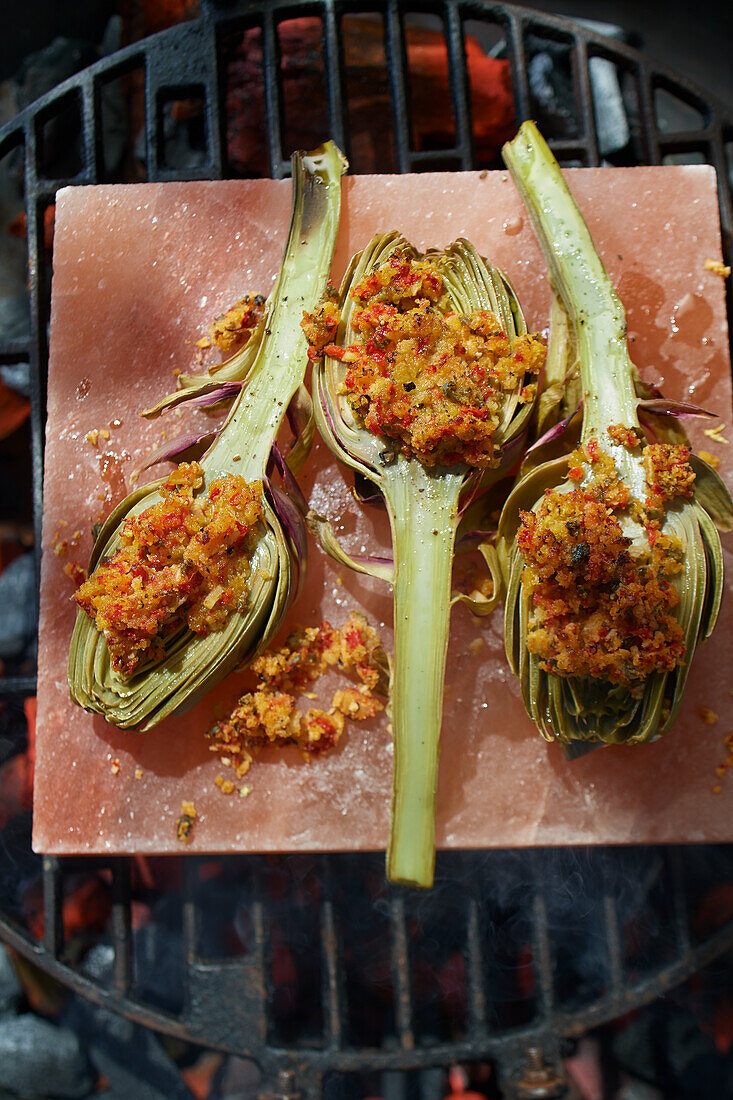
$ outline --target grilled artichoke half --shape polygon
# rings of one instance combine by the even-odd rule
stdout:
[[[449,628],[452,562],[462,494],[477,485],[482,473],[467,466],[431,467],[386,447],[386,439],[367,430],[354,415],[342,390],[347,365],[329,356],[316,362],[313,379],[314,405],[318,430],[336,457],[373,482],[384,496],[391,524],[394,566],[351,561],[331,540],[321,539],[325,549],[341,562],[391,582],[394,588],[394,661],[392,683],[392,716],[394,756],[392,815],[386,874],[392,880],[428,888],[433,882],[435,834],[434,811],[446,657]],[[452,308],[462,314],[478,308],[493,311],[509,336],[526,334],[526,326],[514,292],[501,273],[483,260],[469,243],[461,239],[442,252],[427,253],[443,276]],[[351,345],[357,338],[351,323],[353,304],[349,290],[396,251],[417,259],[421,257],[396,231],[374,237],[364,251],[353,258],[340,289],[341,322],[336,339],[340,345]],[[527,430],[533,405],[521,403],[518,392],[507,394],[494,440],[503,449]]]
[[[201,461],[206,487],[217,477],[234,472],[250,482],[263,481],[270,452],[287,407],[303,381],[307,360],[306,342],[299,326],[304,309],[312,309],[324,290],[330,267],[339,222],[341,177],[347,165],[338,148],[331,142],[308,154],[295,153],[292,165],[293,195],[289,232],[279,276],[267,305],[266,321],[253,346],[257,349],[253,362],[246,362],[246,380],[220,434]],[[183,627],[165,640],[165,656],[154,663],[140,664],[134,674],[125,680],[112,669],[105,637],[83,611],[78,612],[69,654],[68,677],[71,697],[87,710],[96,711],[116,726],[150,728],[167,716],[189,709],[228,673],[264,649],[279,626],[296,591],[301,562],[270,501],[264,500],[259,535],[251,560],[251,583],[245,611],[231,613],[222,629],[202,636]],[[128,517],[141,512],[160,499],[158,480],[133,492],[111,513],[94,545],[89,571],[118,548],[120,528]]]
[[[532,607],[523,579],[525,560],[516,543],[521,511],[537,510],[546,489],[569,491],[567,457],[561,456],[534,468],[517,484],[501,515],[499,549],[506,575],[505,648],[511,667],[519,679],[526,710],[547,741],[633,744],[654,739],[670,729],[679,711],[695,647],[709,636],[717,619],[723,588],[722,552],[716,526],[730,530],[733,504],[720,478],[702,460],[691,457],[696,477],[695,496],[689,500],[678,496],[666,510],[662,533],[675,536],[681,545],[682,569],[672,580],[680,598],[674,614],[682,628],[685,656],[672,671],[653,672],[635,690],[628,684],[592,677],[566,676],[548,671],[526,645]],[[525,202],[548,265],[556,296],[555,317],[562,326],[569,321],[572,339],[562,341],[577,358],[584,401],[581,443],[601,439],[632,499],[644,503],[648,490],[640,454],[610,439],[608,428],[619,424],[639,431],[637,375],[627,350],[625,313],[555,159],[533,123],[524,123],[516,138],[504,147],[504,159]],[[630,552],[648,552],[649,540],[640,524],[629,517],[624,520],[624,535],[631,539]],[[548,361],[554,344],[551,336]]]

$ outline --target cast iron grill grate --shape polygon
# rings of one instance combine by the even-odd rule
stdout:
[[[487,1057],[498,1060],[508,1078],[544,1058],[556,1066],[560,1042],[656,998],[733,945],[733,921],[699,936],[687,911],[695,876],[694,861],[684,849],[662,848],[609,852],[440,854],[433,901],[393,888],[363,886],[381,876],[381,860],[370,857],[242,857],[218,862],[238,892],[226,900],[242,937],[234,952],[212,937],[210,860],[181,859],[182,887],[176,894],[175,939],[181,950],[169,973],[178,992],[151,986],[133,929],[132,901],[164,899],[171,889],[138,884],[133,860],[43,860],[43,937],[37,942],[11,898],[32,865],[30,852],[15,861],[17,879],[6,890],[0,937],[82,995],[163,1032],[255,1059],[274,1095],[317,1095],[330,1073],[332,1096],[349,1075],[364,1071],[412,1070]],[[353,148],[345,33],[349,20],[366,16],[380,37],[391,120],[384,120],[384,159],[398,171],[496,166],[479,148],[465,35],[478,36],[508,60],[516,121],[544,113],[529,82],[531,61],[543,44],[551,46],[567,79],[571,104],[562,118],[547,121],[555,153],[564,164],[661,163],[682,159],[712,163],[718,172],[721,216],[727,248],[733,226],[731,190],[733,118],[726,108],[632,49],[565,20],[505,5],[454,0],[421,3],[417,14],[395,0],[375,0],[369,4],[310,0],[306,2],[205,4],[202,17],[119,51],[69,79],[20,114],[0,132],[0,158],[22,158],[27,232],[30,329],[26,339],[0,340],[0,365],[31,361],[31,462],[35,546],[40,547],[50,262],[44,246],[44,215],[60,186],[117,179],[105,136],[110,86],[137,79],[144,108],[143,145],[135,151],[149,181],[221,178],[236,173],[227,116],[227,64],[244,35],[259,53],[263,173],[279,179],[289,173],[289,147],[299,130],[283,82],[281,31],[288,19],[317,19],[323,94],[321,136],[331,135],[359,168],[359,152]],[[103,980],[72,961],[63,926],[64,885],[82,867],[110,872],[112,968]],[[410,42],[411,17],[441,29],[453,132],[441,145],[424,142],[415,124]],[[278,1011],[279,983],[273,975],[273,928],[292,934],[294,912],[307,932],[308,990],[317,992],[316,1024],[304,1033],[293,1013]],[[556,891],[580,865],[606,882],[576,927],[563,929],[574,951],[596,948],[598,973],[562,988],[559,961],[570,949],[559,934]],[[461,973],[458,1017],[439,1021],[425,1012],[425,951],[440,954],[446,934],[436,907],[451,906],[453,960]],[[650,965],[628,956],[621,924],[628,918],[621,883],[640,874],[663,900],[649,933],[656,946]],[[602,148],[592,75],[596,58],[612,65],[629,115],[628,141],[612,154]],[[170,112],[182,100],[194,104],[198,127],[189,159],[179,164],[171,143]],[[378,965],[385,1027],[369,1035],[357,1010],[364,993],[362,971]],[[517,937],[525,941],[528,982],[521,993],[503,988]],[[0,680],[0,699],[14,703],[35,691],[35,677],[19,675]],[[521,901],[494,893],[487,883],[521,882]],[[720,882],[730,878],[730,851],[717,848],[714,861]],[[665,128],[660,108],[667,97],[683,122]],[[415,929],[439,928],[427,950]],[[273,872],[285,877],[278,901],[270,888]],[[353,897],[361,896],[360,924],[354,925]],[[546,1095],[550,1076],[536,1086],[535,1095]]]

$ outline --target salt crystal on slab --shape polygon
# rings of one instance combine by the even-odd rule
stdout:
[[[189,371],[196,363],[196,343],[215,316],[249,291],[270,292],[286,238],[290,200],[289,182],[241,181],[72,188],[59,192],[56,219],[48,404],[34,831],[35,849],[49,853],[169,852],[182,850],[175,831],[183,800],[194,802],[198,816],[188,852],[379,849],[387,841],[392,757],[386,717],[350,726],[336,751],[309,766],[292,750],[261,753],[247,778],[249,797],[223,797],[213,782],[223,768],[203,738],[217,707],[235,700],[243,677],[231,676],[192,711],[145,734],[121,731],[70,703],[65,677],[68,646],[75,615],[71,584],[51,546],[64,520],[84,530],[73,556],[85,564],[91,548],[90,527],[130,490],[130,473],[162,440],[209,421],[203,412],[147,422],[138,413],[174,387],[173,368]],[[719,626],[694,661],[683,710],[673,731],[651,746],[602,748],[569,765],[556,744],[546,745],[529,721],[503,653],[501,614],[480,622],[461,606],[454,610],[449,654],[437,807],[437,841],[441,848],[733,840],[733,776],[716,778],[733,720],[728,670],[733,666],[733,565],[727,542],[728,589]],[[721,255],[715,173],[709,166],[569,170],[568,179],[627,310],[632,354],[644,377],[671,397],[711,408],[730,424],[731,382],[723,280],[703,266]],[[346,178],[334,279],[375,231],[398,228],[420,248],[444,244],[463,234],[505,271],[518,291],[531,331],[548,326],[549,293],[543,260],[519,198],[506,172]],[[391,597],[387,586],[338,568],[313,545],[306,587],[281,633],[325,619],[340,625],[352,608],[362,608],[391,644]],[[304,488],[315,509],[332,519],[349,550],[385,549],[389,540],[383,514],[354,502],[349,475],[318,445],[304,474]],[[722,475],[731,480],[731,452],[689,422],[696,445],[720,455]],[[712,727],[699,716],[704,706],[720,716]],[[110,431],[93,446],[86,437],[93,429]]]

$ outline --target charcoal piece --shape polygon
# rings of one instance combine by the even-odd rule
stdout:
[[[2,1085],[11,1091],[29,1100],[74,1100],[88,1096],[94,1085],[95,1079],[77,1036],[68,1028],[56,1026],[31,1014],[25,1014],[4,1020],[0,1029],[0,1066],[2,1070]]]
[[[152,1001],[159,1007],[172,1012],[180,1011],[184,998],[182,961],[183,957],[180,922],[180,907],[175,899],[163,897],[154,908],[151,921],[134,932],[138,990],[141,996]]]
[[[30,327],[30,307],[28,293],[24,291],[17,294],[0,296],[0,333],[5,341],[20,341],[28,338]],[[9,368],[3,367],[3,376]],[[26,373],[28,369],[26,365]]]
[[[16,74],[17,98],[19,110],[28,105],[69,77],[87,67],[98,59],[98,50],[88,42],[59,36],[44,48],[27,56]]]
[[[0,375],[4,383],[21,395],[28,397],[30,394],[30,365],[26,361],[0,366]],[[0,321],[0,331],[4,331],[1,319]],[[26,322],[26,332],[28,327]],[[0,302],[4,301],[0,298]]]
[[[22,988],[13,964],[6,949],[0,944],[0,1018],[16,1012],[22,996]]]
[[[108,1088],[103,1095],[110,1100],[195,1100],[183,1082],[176,1066],[163,1049],[156,1035],[147,1029],[103,1008],[77,998],[72,1003],[62,1019],[84,1042],[90,1059],[96,1071],[108,1081]],[[111,957],[108,953],[99,956],[97,962],[102,970]]]
[[[0,576],[0,658],[19,657],[23,655],[36,633],[36,614],[34,594],[35,588],[35,573],[33,555],[29,553],[13,560]]]
[[[256,1063],[251,1060],[230,1055],[222,1064],[215,1074],[211,1087],[210,1100],[256,1100],[262,1093],[261,1085],[262,1075]]]

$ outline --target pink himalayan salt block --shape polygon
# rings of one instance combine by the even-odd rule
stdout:
[[[64,565],[72,558],[85,564],[91,548],[90,528],[127,492],[133,469],[167,437],[210,423],[201,411],[148,423],[138,413],[174,387],[174,369],[191,370],[201,354],[195,345],[213,318],[246,293],[270,291],[285,241],[290,199],[288,182],[238,181],[66,189],[57,199],[48,409],[34,833],[35,849],[46,853],[180,852],[175,826],[184,800],[194,801],[198,816],[188,851],[379,850],[387,838],[393,754],[387,716],[349,726],[336,752],[308,766],[294,750],[262,752],[245,781],[252,789],[246,798],[222,795],[213,781],[227,769],[209,752],[203,731],[246,688],[247,674],[232,675],[187,715],[166,721],[148,734],[121,731],[70,703],[65,662],[76,609]],[[441,848],[733,840],[733,777],[716,777],[733,721],[733,703],[724,671],[733,665],[733,600],[727,591],[719,626],[694,663],[681,716],[671,734],[650,746],[599,749],[569,765],[556,744],[546,744],[527,719],[503,652],[501,614],[480,622],[459,606],[452,617],[437,807],[437,840]],[[714,170],[698,166],[569,171],[570,183],[628,312],[631,350],[644,378],[672,397],[710,407],[730,424],[731,386],[723,281],[703,265],[722,256]],[[465,236],[505,271],[516,288],[531,330],[548,325],[549,290],[539,250],[516,191],[505,172],[347,178],[334,274],[339,279],[349,259],[376,231],[397,228],[421,248]],[[352,608],[362,609],[391,645],[391,596],[387,586],[339,569],[312,544],[306,588],[282,631],[282,640],[295,624],[342,623]],[[350,475],[318,444],[305,471],[303,486],[313,508],[328,517],[351,552],[386,550],[389,538],[382,513],[353,501]],[[693,427],[694,442],[720,457],[723,477],[732,478],[731,450],[701,434],[704,427]],[[699,714],[705,706],[719,715],[717,723],[706,725]],[[71,540],[66,555],[52,552],[60,539]],[[86,436],[100,430],[95,446]]]

